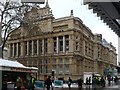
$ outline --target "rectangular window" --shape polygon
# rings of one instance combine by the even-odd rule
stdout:
[[[25,51],[25,55],[27,55],[27,41],[25,41],[25,49],[24,47]]]
[[[69,64],[69,58],[65,58],[64,60],[64,64]]]
[[[52,70],[56,71],[56,65],[53,65]]]
[[[56,37],[53,38],[54,48],[54,52],[58,51],[56,50],[57,48],[57,44]]]
[[[56,59],[53,59],[53,64],[56,64]]]
[[[63,36],[60,36],[59,39],[59,50],[62,51],[63,51]]]
[[[29,41],[29,55],[32,55],[32,41]]]
[[[63,71],[63,65],[59,65],[59,72],[62,71]]]
[[[48,49],[47,46],[48,48],[47,44],[48,46],[47,39],[45,39],[44,42],[44,47],[45,53],[46,53]]]
[[[21,43],[19,41],[18,46],[18,56],[20,56],[21,52]]]
[[[64,72],[65,74],[69,74],[70,73],[69,66],[70,65],[66,64],[64,66]]]
[[[39,69],[41,74],[42,72],[43,74],[42,66],[43,65],[38,66],[41,67]]]
[[[42,40],[39,40],[39,54],[43,53],[42,52]]]
[[[14,43],[14,56],[18,55],[17,54],[17,43]]]
[[[37,40],[35,40],[34,43],[34,54],[37,55]]]
[[[68,51],[69,51],[69,36],[67,34],[65,37],[65,50]]]
[[[79,48],[79,44],[77,40],[76,42],[76,50],[80,49]]]
[[[61,58],[59,58],[59,64],[63,64],[63,59]]]

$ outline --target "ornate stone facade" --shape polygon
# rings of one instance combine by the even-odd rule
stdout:
[[[96,72],[103,75],[106,68],[109,64],[112,68],[116,67],[117,63],[117,57],[116,50],[113,46],[109,44],[109,47],[104,45],[102,42],[102,35],[98,34],[94,35],[89,28],[84,25],[82,21],[78,17],[74,17],[72,13],[70,16],[69,16],[56,19],[54,18],[50,9],[47,5],[46,7],[40,8],[32,8],[30,12],[26,13],[24,19],[26,22],[23,24],[17,29],[11,33],[9,37],[7,42],[8,48],[8,56],[10,59],[17,60],[27,66],[32,66],[37,67],[39,68],[38,73],[38,77],[39,79],[43,79],[45,75],[51,75],[52,71],[55,71],[55,78],[59,78],[63,77],[65,80],[68,79],[68,76],[72,76],[70,77],[75,80],[82,76],[84,72]]]

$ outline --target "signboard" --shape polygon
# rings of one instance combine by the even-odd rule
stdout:
[[[44,4],[45,2],[45,0],[21,0],[21,3],[37,3]]]
[[[36,89],[43,89],[44,87],[44,82],[42,81],[35,81],[35,86],[34,84],[35,88]]]
[[[91,84],[92,82],[92,72],[84,72],[84,83],[86,83],[86,79],[89,78],[87,79],[91,79]]]
[[[61,80],[54,80],[54,87],[63,87],[63,81]]]

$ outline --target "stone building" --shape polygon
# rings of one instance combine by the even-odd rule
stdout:
[[[109,44],[105,46],[102,41],[102,35],[100,34],[94,35],[89,28],[85,26],[80,18],[74,16],[72,10],[70,16],[68,16],[60,18],[55,19],[49,6],[46,3],[46,6],[42,8],[32,8],[31,11],[27,12],[25,15],[24,20],[27,21],[23,24],[17,29],[12,32],[11,33],[9,37],[7,42],[8,48],[8,58],[17,60],[27,66],[31,66],[38,67],[38,78],[43,80],[45,76],[53,74],[52,73],[53,70],[56,78],[61,78],[68,79],[68,76],[72,76],[70,77],[75,80],[82,76],[84,72],[89,72],[98,73],[103,75],[105,70],[108,66],[111,66],[111,68],[115,68],[117,64],[117,56],[115,47]]]

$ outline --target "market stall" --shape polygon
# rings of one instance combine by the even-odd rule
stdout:
[[[7,83],[7,87],[14,87],[14,85],[13,85],[16,80],[18,76],[22,78],[24,82],[25,81],[26,81],[27,76],[32,74],[33,76],[34,74],[35,78],[37,78],[36,75],[37,77],[37,72],[38,68],[34,67],[27,67],[17,61],[13,61],[4,59],[0,59],[0,69],[2,76],[2,84],[5,83]]]

